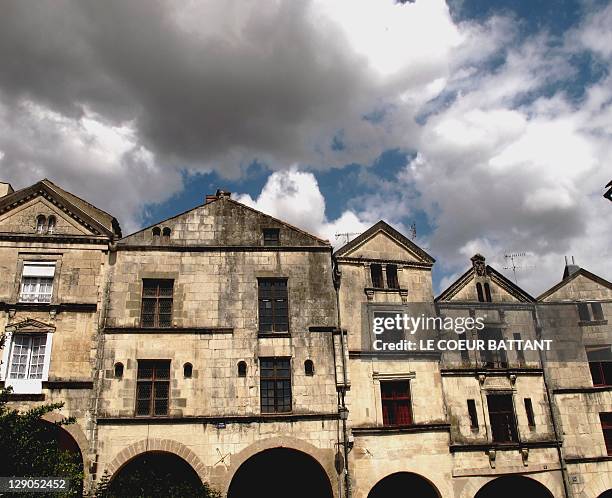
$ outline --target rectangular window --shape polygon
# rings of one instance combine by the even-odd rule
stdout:
[[[600,413],[600,420],[604,437],[607,453],[608,456],[612,456],[612,413],[608,412],[609,413]]]
[[[509,442],[518,442],[516,423],[512,398],[512,395],[498,394],[493,395],[487,395],[488,409],[493,441],[502,443]]]
[[[372,287],[377,288],[383,288],[384,286],[382,267],[380,264],[371,264],[370,267],[371,273]]]
[[[14,379],[30,380],[43,378],[43,373],[46,350],[47,334],[17,334],[13,336],[12,343],[10,361],[8,367],[8,379]]]
[[[502,349],[489,349],[488,347],[480,351],[481,362],[485,368],[491,368],[495,369],[500,368],[508,368],[508,365],[506,351]],[[478,332],[478,338],[487,341],[491,340],[500,341],[504,338],[500,329],[484,329],[479,331]],[[488,345],[488,342],[484,343]]]
[[[173,293],[173,287],[174,281],[171,279],[143,279],[142,307],[141,308],[141,323],[142,327],[171,327],[172,323]]]
[[[476,408],[475,400],[471,399],[468,399],[467,402],[468,412],[470,420],[470,424],[472,429],[478,429],[479,426],[478,421],[477,409]]]
[[[288,296],[287,279],[278,279],[260,278],[258,282],[259,320],[259,331],[262,333],[289,332],[288,301]]]
[[[528,421],[529,428],[530,427],[535,427],[535,419],[533,409],[532,402],[530,398],[524,398],[524,404]]]
[[[517,348],[516,351],[518,361],[520,365],[524,365],[526,361],[525,359],[524,350],[521,348]],[[514,340],[519,341],[521,341],[521,334],[519,333],[514,333],[513,336]],[[521,344],[520,342],[516,344]]]
[[[170,360],[138,360],[137,382],[136,405],[136,415],[141,416],[163,416],[168,415],[170,375]]]
[[[277,228],[263,228],[263,236],[264,246],[280,246],[280,230]]]
[[[586,352],[593,384],[595,386],[612,386],[612,350],[610,345],[600,345],[596,346],[586,346]]]
[[[593,318],[596,321],[603,321],[605,318],[603,312],[602,306],[600,302],[591,302],[591,307]]]
[[[410,396],[409,381],[387,381],[380,382],[382,407],[383,413],[383,424],[386,426],[404,426],[412,424],[411,401]]]
[[[603,311],[602,306],[600,302],[592,302],[588,303],[584,302],[582,303],[578,303],[577,305],[579,316],[581,322],[600,321],[606,320]]]
[[[43,262],[24,262],[21,284],[20,297],[20,302],[39,303],[50,303],[52,298],[53,283],[55,271],[55,263]]]
[[[261,413],[282,413],[291,412],[292,408],[291,373],[290,358],[261,358],[260,363],[260,386],[261,408]]]
[[[397,267],[396,265],[386,265],[387,284],[388,288],[393,289],[399,289],[399,285]]]

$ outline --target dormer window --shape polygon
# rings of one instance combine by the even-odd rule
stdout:
[[[263,238],[264,246],[280,246],[280,230],[277,228],[263,228]]]

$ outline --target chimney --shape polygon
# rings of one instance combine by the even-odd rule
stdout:
[[[227,199],[231,198],[231,192],[220,189],[217,189],[216,193],[213,195],[206,195],[205,200],[205,204],[207,204],[213,201],[218,199],[227,198]]]
[[[571,258],[571,264],[569,263],[568,258],[569,257],[565,256],[565,266],[563,275],[563,279],[565,279],[572,275],[580,270],[579,266],[575,264],[575,261],[573,255]]]
[[[4,182],[0,182],[0,198],[10,194],[14,192],[14,190],[11,185],[10,183]]]

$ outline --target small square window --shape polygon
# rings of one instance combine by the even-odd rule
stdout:
[[[276,246],[280,245],[280,230],[277,228],[263,228],[263,236],[264,246]]]

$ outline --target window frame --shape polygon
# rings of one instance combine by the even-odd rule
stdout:
[[[142,278],[140,325],[143,328],[171,328],[173,324],[174,304],[174,286],[175,280],[167,278]],[[160,301],[169,301],[170,305],[170,313],[160,313]],[[146,288],[146,283],[155,283],[155,296],[145,295]],[[161,283],[169,283],[171,284],[167,287],[171,289],[170,296],[161,295]],[[153,312],[145,312],[145,300],[154,302]],[[145,315],[151,315],[153,318],[153,324],[145,324]],[[162,324],[160,318],[163,314],[169,321]]]
[[[612,412],[600,412],[599,414],[600,422],[604,439],[605,446],[608,456],[612,456]]]
[[[157,359],[153,360],[147,359],[137,359],[137,366],[135,404],[135,408],[134,413],[135,417],[168,417],[170,410],[171,368],[172,364],[171,360]],[[157,400],[166,400],[166,408],[165,413],[156,413],[157,407]],[[157,390],[156,385],[166,385],[167,389],[167,397],[157,396]],[[139,409],[139,401],[148,399],[149,403],[147,413],[141,413]],[[146,384],[150,384],[149,397],[140,396],[140,388]],[[168,374],[167,378],[158,377],[157,372],[161,366],[167,367]],[[152,373],[150,377],[141,377],[141,370],[147,367],[151,368]]]
[[[394,264],[387,264],[385,268],[387,287],[389,289],[399,290],[400,288],[399,279],[398,266]]]
[[[380,380],[380,395],[382,414],[382,422],[384,427],[406,427],[414,424],[414,420],[412,406],[410,379],[394,379],[392,380]],[[405,390],[401,391],[398,389],[394,391],[390,389],[385,393],[387,387],[403,385],[407,386]],[[405,413],[399,412],[403,408]]]
[[[292,363],[291,357],[263,357],[259,359],[260,375],[260,411],[262,415],[276,414],[281,413],[291,413],[293,409]],[[272,367],[264,367],[264,362],[272,362]],[[271,371],[273,375],[264,375],[264,371]],[[268,400],[272,399],[272,403],[264,403],[264,399]],[[285,397],[288,397],[289,402],[288,406],[285,402]],[[287,384],[279,386],[279,383],[289,383],[287,388]],[[280,371],[286,371],[286,374],[278,373]],[[265,383],[271,383],[271,386],[265,385]],[[264,397],[264,390],[266,394]],[[271,397],[268,395],[272,393]]]
[[[592,382],[594,387],[603,387],[612,386],[612,361],[602,360],[591,360],[589,357],[589,353],[593,353],[599,350],[606,350],[610,351],[611,345],[587,345],[585,348]],[[594,373],[597,373],[603,382],[597,382]],[[608,371],[608,375],[606,375],[606,371]]]
[[[18,292],[18,302],[22,303],[39,304],[48,304],[52,303],[56,277],[58,272],[58,268],[57,261],[24,260],[22,264]],[[35,286],[35,291],[26,291],[26,285],[33,285]],[[44,285],[48,292],[40,292]]]
[[[289,286],[287,277],[259,277],[257,280],[257,299],[258,321],[258,335],[289,334],[291,329],[290,324],[289,299]],[[269,308],[261,303],[271,302],[270,309],[271,311],[270,322],[262,320],[268,317],[261,311]],[[284,282],[284,288],[274,290],[274,284],[279,284]],[[262,287],[266,284],[271,284],[268,289]],[[261,295],[267,291],[270,295]],[[284,306],[278,304],[285,303]],[[269,325],[270,329],[266,330]],[[276,293],[280,292],[280,296]],[[285,321],[281,321],[284,317]]]
[[[533,404],[531,398],[524,398],[524,405],[528,423],[529,428],[534,428],[536,427],[535,416],[533,408]]]
[[[512,393],[491,393],[486,395],[489,420],[491,439],[493,443],[508,444],[519,442],[518,424],[516,418],[516,411],[514,405],[514,398]],[[508,409],[492,411],[492,398],[505,398],[508,403]],[[504,428],[507,437],[499,438],[500,428]],[[509,423],[505,424],[499,423],[500,419],[504,419]]]
[[[381,264],[376,263],[372,263],[370,266],[370,277],[372,285],[372,288],[377,289],[385,289],[384,274]],[[375,280],[375,269],[376,271],[376,278]]]
[[[476,404],[475,399],[467,399],[468,414],[470,421],[470,428],[473,430],[479,430],[479,424],[477,408]]]
[[[274,227],[266,227],[262,229],[262,234],[263,246],[268,247],[275,247],[280,246],[280,228]],[[276,236],[269,236],[274,235]]]
[[[52,348],[53,334],[53,329],[32,333],[31,332],[21,333],[19,331],[11,332],[7,332],[5,336],[6,341],[4,349],[2,352],[2,363],[0,366],[0,380],[4,381],[6,387],[11,386],[14,394],[40,394],[42,391],[42,383],[48,380],[49,374]],[[44,338],[44,350],[42,368],[40,378],[10,378],[15,338],[22,336]],[[28,353],[28,368],[31,360],[31,349]]]

